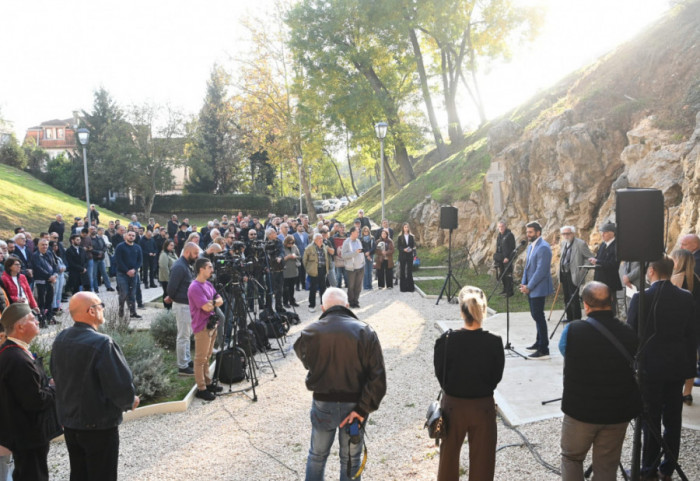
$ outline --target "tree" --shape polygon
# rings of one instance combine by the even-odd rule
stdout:
[[[7,141],[0,145],[0,163],[19,169],[24,169],[27,165],[27,159],[24,151],[20,146],[14,133],[12,133]]]
[[[42,148],[37,146],[36,140],[32,137],[27,137],[24,142],[22,148],[23,151],[27,160],[27,168],[35,177],[42,177],[49,159],[48,153]]]
[[[413,128],[404,121],[408,114],[401,109],[414,107],[410,104],[415,90],[411,56],[407,54],[407,45],[392,29],[377,29],[377,19],[388,13],[384,3],[367,0],[339,0],[332,2],[321,0],[305,0],[293,8],[288,17],[291,34],[290,44],[304,76],[315,87],[309,90],[320,89],[333,102],[345,98],[348,91],[348,81],[355,83],[362,82],[362,87],[369,91],[374,105],[369,114],[380,114],[374,119],[365,117],[365,123],[371,129],[372,122],[385,118],[391,130],[389,141],[393,141],[395,159],[401,171],[404,183],[412,180],[415,176],[408,154],[407,147]],[[401,44],[401,48],[385,49],[386,44],[393,45]]]
[[[78,162],[68,157],[65,153],[61,153],[55,158],[47,162],[47,173],[46,177],[49,184],[61,191],[69,194],[74,195],[76,191],[75,189],[76,179],[82,176],[82,170],[83,168],[82,161]]]
[[[243,176],[243,167],[240,163],[245,156],[242,144],[242,133],[238,125],[239,121],[234,114],[233,106],[228,98],[226,90],[229,83],[229,75],[222,67],[214,65],[207,86],[207,91],[204,103],[186,149],[190,174],[186,190],[193,192],[228,193],[236,191]]]
[[[133,162],[128,171],[128,184],[133,193],[142,198],[144,207],[145,217],[149,217],[155,196],[157,192],[170,189],[173,182],[172,169],[183,164],[184,140],[183,136],[184,124],[184,118],[181,112],[168,106],[163,107],[147,104],[132,107],[129,118],[132,127],[133,153],[128,157]]]

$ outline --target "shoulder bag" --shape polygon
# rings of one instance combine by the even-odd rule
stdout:
[[[431,439],[435,439],[436,446],[439,446],[440,439],[445,439],[447,436],[447,430],[448,426],[447,419],[442,410],[440,405],[440,401],[443,391],[441,388],[436,400],[429,405],[426,415],[426,421],[423,427],[428,429],[428,434]],[[445,339],[442,383],[443,387],[445,383],[448,339],[452,330],[448,330]]]

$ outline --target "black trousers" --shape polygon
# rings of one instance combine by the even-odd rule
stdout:
[[[157,257],[155,256],[144,255],[143,260],[141,271],[142,273],[141,277],[143,282],[145,286],[153,285],[155,279],[157,264]]]
[[[392,288],[393,286],[393,268],[388,268],[388,260],[383,260],[379,269],[376,269],[377,275],[378,287],[381,288],[385,287]]]
[[[272,308],[272,297],[274,293],[275,310],[280,311],[283,307],[283,289],[284,279],[282,271],[271,271],[270,274],[270,290],[267,294],[266,307]]]
[[[318,275],[314,277],[310,276],[309,303],[309,307],[316,307],[316,294],[317,290],[321,299],[326,289],[326,270],[325,266],[321,267],[318,267]]]
[[[643,439],[641,474],[646,476],[653,475],[658,471],[665,475],[671,475],[675,469],[680,447],[683,403],[682,398],[682,392],[684,380],[654,380],[650,379],[645,381],[641,387],[642,397],[647,409],[648,421],[644,420],[642,425]],[[650,429],[654,429],[657,433],[661,434],[672,453],[666,453],[660,464],[657,458],[661,448],[661,444],[651,432]],[[664,429],[660,430],[662,423]]]
[[[53,311],[52,306],[54,294],[54,284],[47,281],[45,284],[36,284],[37,292],[37,298],[36,300],[42,316],[45,316],[44,322],[50,322],[53,318]]]
[[[79,292],[82,285],[84,291],[90,291],[90,280],[86,272],[81,274],[74,271],[69,272],[68,286],[72,294]]]
[[[566,310],[566,318],[568,321],[579,320],[582,318],[580,299],[575,285],[572,279],[571,272],[560,271],[560,279],[564,296],[565,305],[569,306]]]
[[[503,286],[503,291],[508,295],[513,295],[513,268],[512,264],[508,267],[508,271],[504,273],[504,269],[507,264],[497,264],[497,274],[501,279]]]
[[[295,304],[296,302],[294,298],[295,285],[298,281],[298,276],[288,278],[284,278],[283,296],[283,300],[284,304]]]
[[[36,448],[28,449],[14,449],[13,454],[14,464],[13,481],[49,481],[47,459],[49,448],[48,442],[47,444]]]
[[[71,468],[70,481],[117,481],[119,445],[119,435],[117,427],[103,430],[76,430],[65,427],[64,430]]]

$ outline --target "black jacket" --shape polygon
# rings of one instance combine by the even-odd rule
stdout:
[[[503,267],[503,262],[505,258],[511,259],[512,254],[516,247],[515,239],[510,229],[506,229],[502,235],[499,231],[497,238],[496,251],[493,257],[499,267]]]
[[[87,267],[87,253],[86,249],[81,247],[79,250],[74,246],[70,246],[66,251],[65,258],[66,256],[66,263],[68,272],[74,274],[82,274]]]
[[[374,330],[366,323],[358,320],[352,311],[342,306],[334,306],[324,312],[319,319],[303,330],[294,345],[294,350],[308,372],[306,379],[307,389],[314,392],[314,398],[321,401],[356,402],[355,412],[363,416],[377,410],[386,392],[386,374],[381,346]]]
[[[122,420],[122,413],[132,407],[135,397],[132,374],[120,348],[109,336],[99,333],[87,324],[76,322],[73,326],[60,332],[56,338],[52,347],[51,370],[56,385],[58,416],[62,424],[66,427],[79,430],[106,429],[118,426]]]
[[[47,251],[46,254],[41,254],[40,252],[36,252],[32,258],[32,268],[35,281],[40,284],[46,283],[50,277],[57,273],[57,268],[53,261],[53,255]]]
[[[54,220],[50,225],[48,231],[49,233],[54,232],[58,234],[59,238],[59,242],[63,242],[63,240],[65,229],[65,223]]]
[[[61,433],[60,429],[50,433],[45,430],[47,415],[54,410],[56,393],[54,388],[48,385],[48,379],[42,367],[40,358],[32,360],[24,350],[11,340],[7,340],[0,348],[0,444],[11,450],[35,448],[49,443],[50,439]]]
[[[616,249],[617,244],[614,238],[608,247],[604,242],[601,243],[596,257],[596,261],[594,276],[594,280],[604,283],[613,291],[618,291],[622,289],[622,285],[619,273],[620,262],[617,256]]]
[[[188,291],[190,285],[195,276],[190,266],[185,257],[179,257],[177,261],[172,266],[167,287],[167,295],[175,302],[183,304],[189,304]]]
[[[645,292],[645,308],[647,312],[644,332],[640,333],[640,340],[644,346],[639,360],[641,372],[651,380],[662,380],[675,381],[688,379],[695,376],[696,349],[695,324],[695,304],[692,294],[675,286],[669,280],[655,282]],[[628,312],[628,322],[637,332],[639,320],[639,293],[632,298]]]
[[[626,422],[638,415],[641,409],[641,399],[634,372],[630,364],[614,345],[586,320],[577,320],[569,324],[565,330],[566,340],[566,347],[564,359],[564,387],[561,407],[563,412],[581,422],[596,424],[614,424]],[[612,311],[593,311],[590,316],[605,326],[633,358],[636,354],[637,348],[637,337],[633,330],[615,318]]]

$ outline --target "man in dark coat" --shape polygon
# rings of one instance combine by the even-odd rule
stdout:
[[[3,311],[1,321],[8,339],[0,347],[0,445],[5,446],[13,452],[15,466],[13,476],[13,480],[40,481],[49,480],[47,461],[50,440],[62,432],[55,416],[55,388],[50,383],[41,364],[41,358],[35,359],[29,349],[29,344],[39,332],[38,322],[26,303],[14,303]]]
[[[513,251],[515,251],[515,238],[511,231],[507,227],[505,221],[500,221],[498,224],[499,233],[497,239],[496,251],[493,256],[497,271],[497,276],[501,277],[503,285],[503,289],[502,293],[509,297],[513,296],[513,269],[512,264],[508,265],[511,260]],[[507,272],[504,271],[507,265]]]
[[[616,292],[622,289],[622,285],[619,274],[619,268],[620,262],[617,256],[616,249],[617,246],[615,238],[616,227],[614,223],[606,223],[600,229],[603,241],[600,245],[596,257],[589,259],[590,263],[595,266],[594,280],[605,284],[611,289],[611,301],[613,312],[617,312]]]
[[[81,241],[81,236],[77,234],[73,234],[70,238],[71,245],[66,251],[66,259],[68,274],[69,272],[68,286],[72,293],[78,293],[82,284],[83,290],[90,290],[90,280],[88,276],[87,262],[87,252],[85,248],[80,247]]]
[[[62,244],[65,230],[65,224],[61,214],[57,214],[55,220],[50,224],[48,232],[50,233],[55,232],[58,234],[58,239]]]
[[[561,407],[565,415],[562,425],[561,440],[562,481],[583,479],[583,463],[589,450],[593,448],[593,469],[597,479],[615,479],[627,428],[630,420],[637,416],[641,410],[641,399],[631,361],[637,351],[637,337],[634,331],[614,317],[609,300],[610,295],[609,288],[604,284],[592,281],[583,288],[583,305],[588,320],[575,320],[564,328],[558,347],[564,357],[564,388]],[[595,327],[595,323],[608,331],[624,350],[624,354]]]
[[[695,271],[696,279],[700,278],[700,237],[695,234],[686,234],[680,240],[680,247],[689,251],[692,252],[695,259]],[[696,386],[700,386],[700,304],[698,304],[696,298],[696,304],[698,307],[695,327],[697,340],[698,361],[694,384]]]
[[[652,286],[645,291],[645,319],[639,319],[639,294],[633,295],[628,313],[628,322],[636,331],[641,323],[640,342],[643,348],[638,359],[641,390],[647,414],[643,423],[642,479],[657,479],[657,469],[661,480],[670,480],[679,455],[682,417],[682,394],[684,381],[695,374],[696,348],[694,327],[696,307],[692,294],[673,285],[670,281],[674,265],[670,258],[665,257],[649,264],[647,274]],[[663,438],[670,451],[665,453],[664,460],[659,464],[660,443],[650,429],[659,435],[662,419],[664,424]]]
[[[178,220],[177,215],[172,215],[170,220],[167,223],[167,233],[169,238],[174,240],[177,233],[179,229],[179,224]]]

